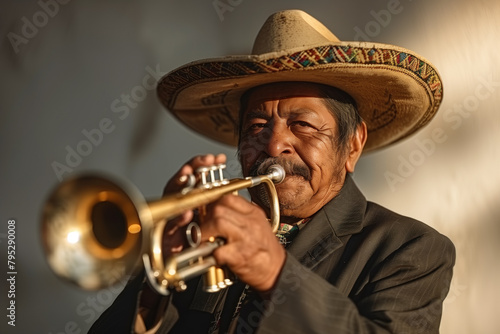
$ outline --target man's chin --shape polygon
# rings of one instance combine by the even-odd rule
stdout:
[[[307,199],[305,195],[307,189],[304,184],[306,182],[301,176],[296,176],[288,177],[288,175],[282,183],[275,185],[277,195],[280,206],[280,211],[282,215],[293,215],[294,210],[304,204]],[[266,189],[263,185],[249,189],[249,191],[254,202],[260,206],[269,209],[270,205],[270,201]]]
[[[290,176],[287,175],[283,181],[278,184],[274,185],[278,192],[279,191],[297,192],[299,190],[304,188],[308,182],[308,181],[304,179],[304,177],[298,175]]]
[[[275,186],[277,193],[279,197],[288,197],[292,195],[294,197],[301,196],[307,189],[309,184],[303,177],[299,176],[287,176],[283,181]]]

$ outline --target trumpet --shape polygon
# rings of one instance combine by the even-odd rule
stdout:
[[[227,194],[254,187],[261,184],[265,186],[270,202],[270,222],[275,233],[279,224],[279,202],[274,184],[281,182],[285,176],[284,169],[278,165],[270,166],[265,175],[229,180],[223,177],[224,164],[201,168],[198,177],[191,175],[187,186],[181,192],[169,195],[155,201],[147,202],[134,185],[118,186],[118,182],[92,174],[78,176],[62,183],[52,191],[43,209],[41,226],[42,244],[49,266],[56,275],[86,290],[97,290],[114,285],[144,267],[146,276],[152,288],[162,295],[168,295],[172,289],[186,290],[186,280],[204,274],[206,291],[214,292],[231,284],[225,269],[218,267],[212,255],[213,251],[224,244],[224,240],[215,236],[202,243],[198,243],[201,235],[198,225],[191,224],[186,231],[191,247],[180,252],[164,257],[162,249],[163,232],[168,220],[188,210],[199,209],[201,215],[206,205]],[[198,184],[195,179],[202,179]]]

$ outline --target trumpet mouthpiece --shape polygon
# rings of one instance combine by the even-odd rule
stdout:
[[[286,175],[284,168],[280,165],[278,164],[274,164],[268,167],[267,171],[269,178],[276,184],[277,184],[281,183],[284,179]]]

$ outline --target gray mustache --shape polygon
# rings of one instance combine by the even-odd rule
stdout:
[[[284,168],[286,175],[293,176],[301,176],[307,181],[311,181],[311,176],[309,168],[304,164],[291,161],[284,158],[278,157],[270,157],[263,160],[257,161],[250,169],[250,176],[265,175],[269,167],[274,164],[278,164]]]

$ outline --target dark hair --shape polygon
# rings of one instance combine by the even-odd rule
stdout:
[[[358,111],[357,105],[354,99],[347,93],[335,87],[322,84],[312,83],[308,83],[317,87],[323,99],[324,104],[334,117],[338,126],[338,136],[333,144],[338,146],[342,153],[346,153],[349,148],[349,139],[355,134],[357,127],[361,124],[362,119]],[[242,125],[243,114],[247,108],[249,95],[253,89],[250,89],[243,94],[240,100],[239,121],[238,129],[239,141],[241,141]]]
[[[343,153],[346,153],[349,148],[349,140],[355,133],[358,126],[362,123],[362,119],[359,113],[355,100],[347,93],[335,87],[324,85],[319,85],[319,90],[323,96],[323,102],[328,109],[332,114],[336,120],[338,127],[337,145]]]

